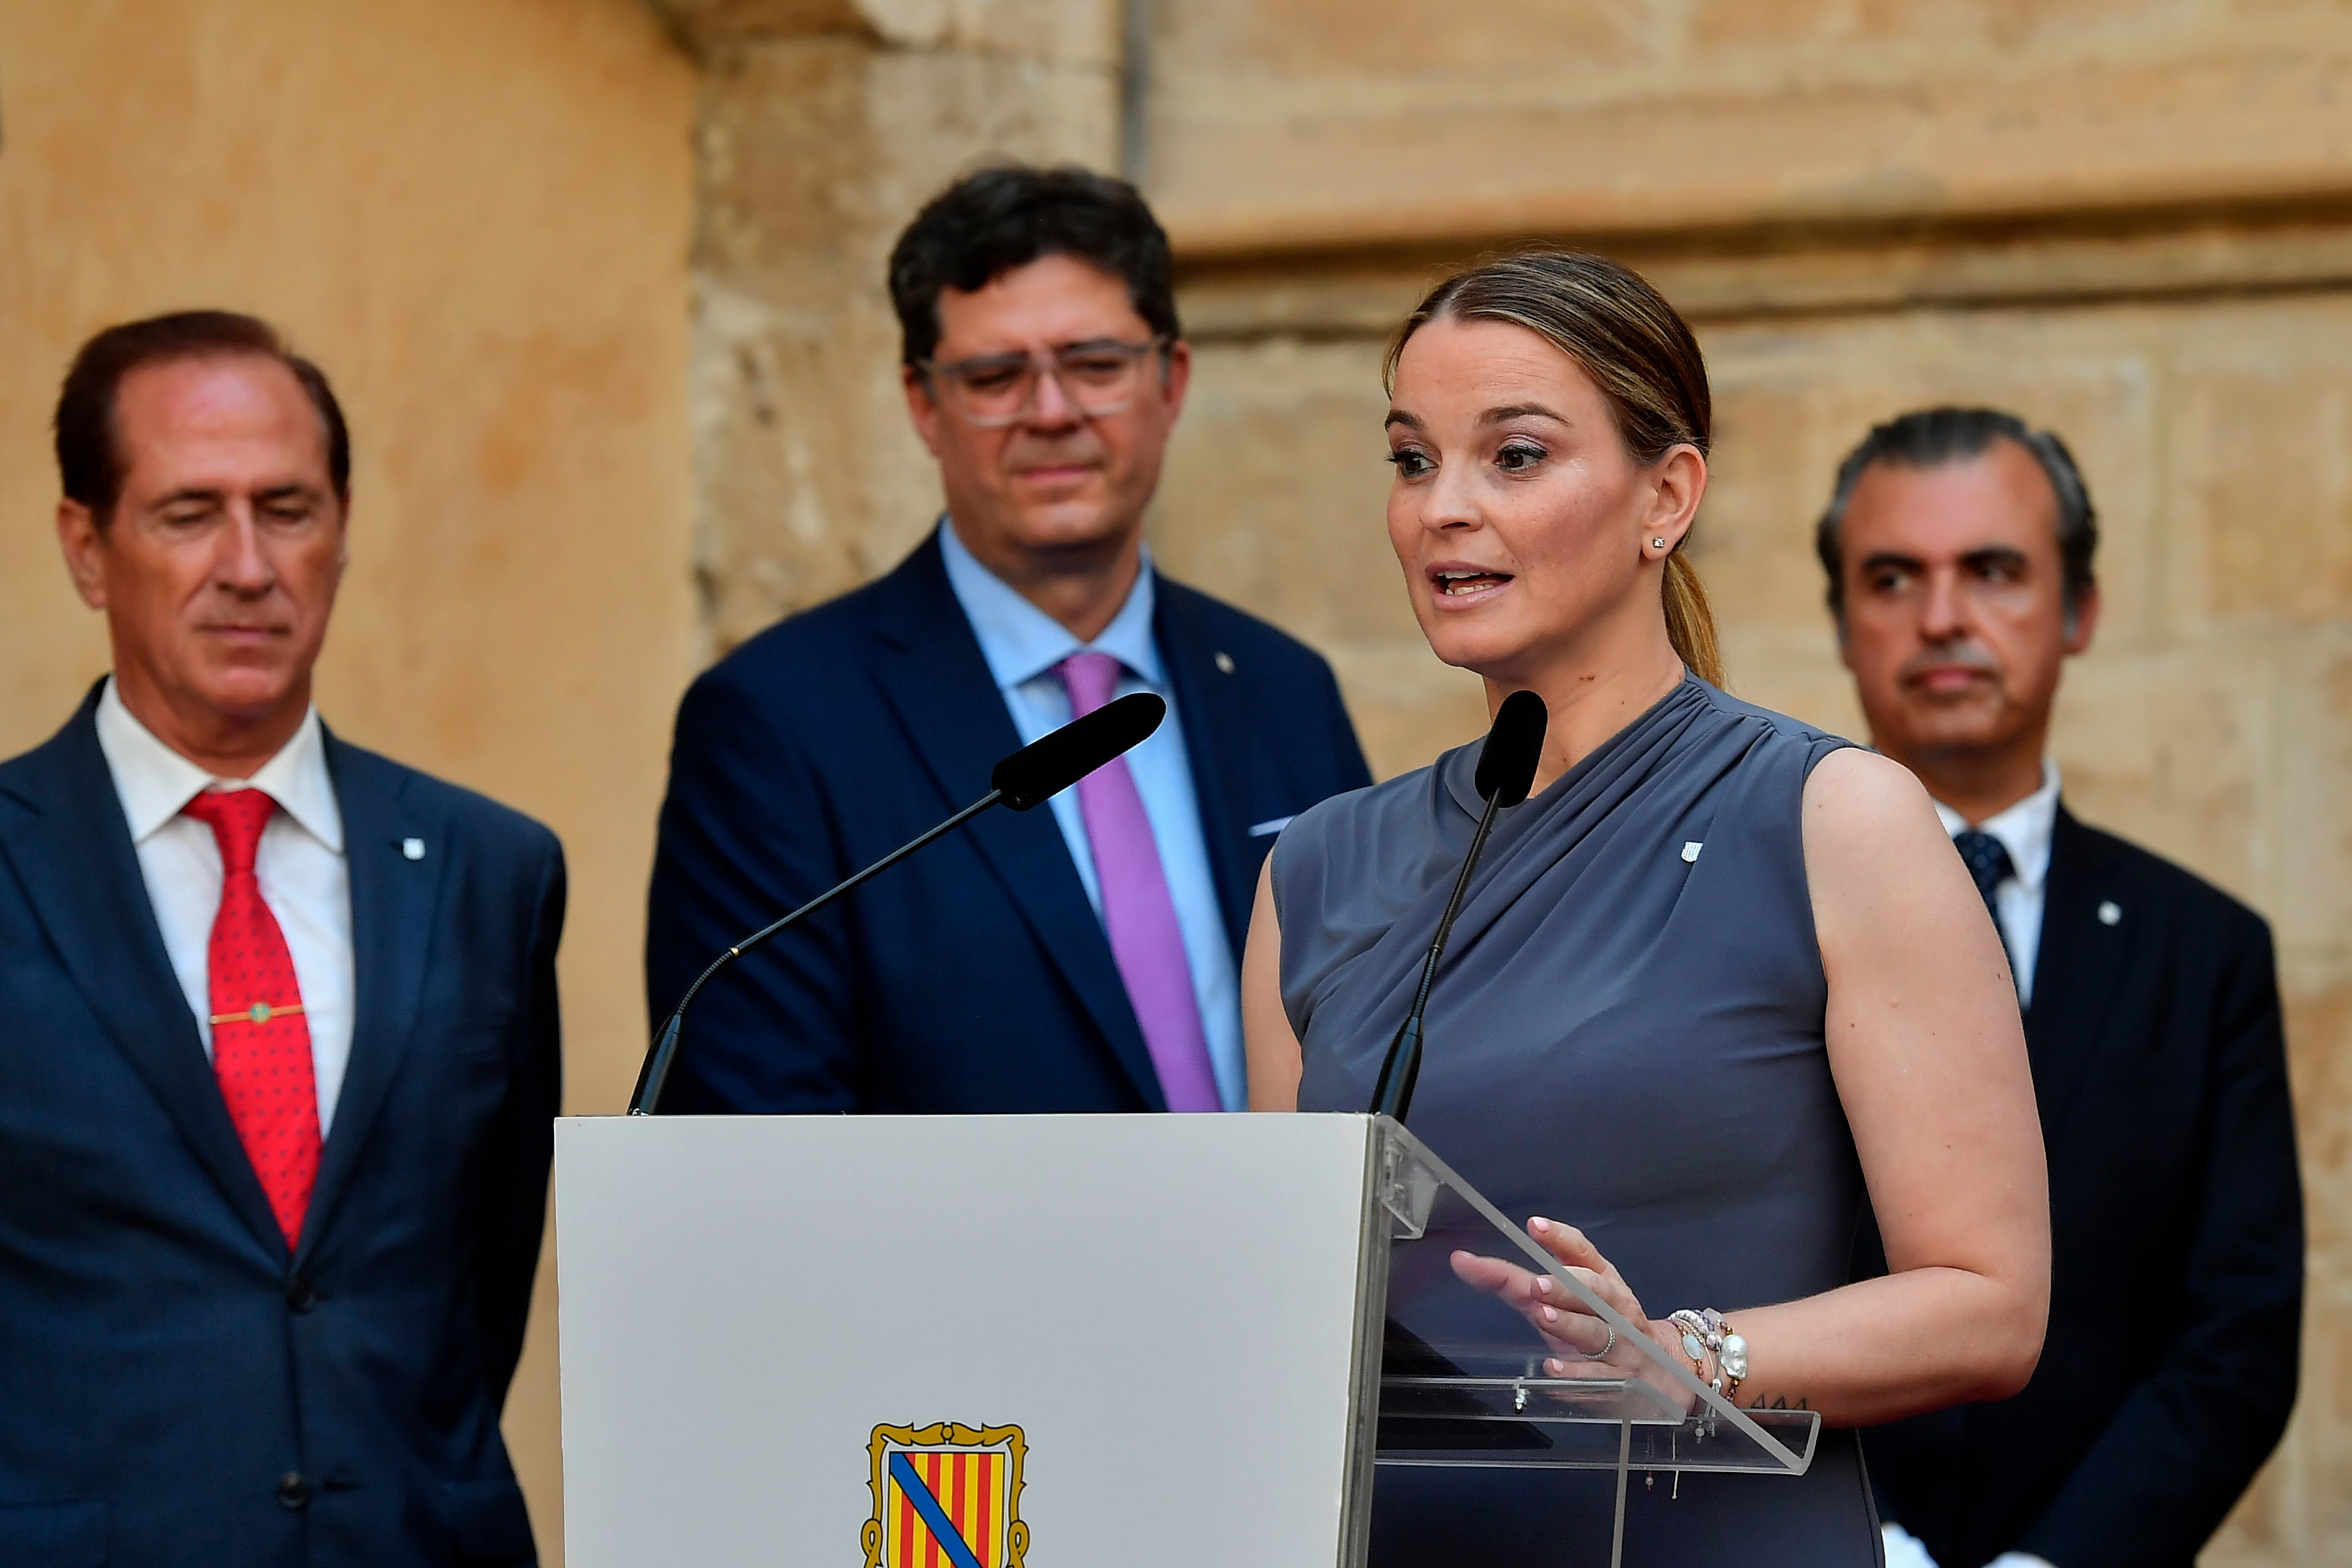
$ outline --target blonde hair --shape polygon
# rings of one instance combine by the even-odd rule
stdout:
[[[1615,262],[1585,252],[1535,250],[1481,262],[1438,283],[1400,326],[1385,355],[1382,381],[1391,390],[1404,345],[1422,326],[1440,319],[1499,321],[1532,331],[1575,361],[1601,391],[1633,456],[1645,465],[1657,463],[1676,445],[1690,445],[1705,456],[1711,437],[1711,397],[1702,354],[1686,322],[1644,279]],[[1719,687],[1725,681],[1720,647],[1706,591],[1680,545],[1666,559],[1661,602],[1673,650],[1694,674]]]

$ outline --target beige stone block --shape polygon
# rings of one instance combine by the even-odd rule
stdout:
[[[2230,0],[2221,9],[2229,21],[2281,24],[2300,27],[2324,27],[2340,26],[2352,15],[2352,5],[2346,0]]]
[[[2186,322],[2203,321],[2231,297],[2289,296],[2268,308],[2292,310],[2352,284],[2352,226],[2324,211],[2253,216],[2242,212],[2086,218],[2042,226],[1999,225],[1791,231],[1768,235],[1735,230],[1693,235],[1582,237],[1648,277],[1694,324],[1778,322],[1797,334],[1851,325],[1886,312],[2023,305],[2040,321],[2085,306],[2153,300]],[[1398,252],[1348,253],[1301,260],[1179,256],[1186,322],[1195,333],[1215,337],[1384,335],[1433,281],[1490,247],[1481,237],[1453,237]]]
[[[2098,645],[2121,651],[2154,646],[2164,637],[2157,416],[2162,352],[2180,323],[2161,311],[2118,321],[2102,313],[1990,311],[1956,319],[1925,315],[1714,324],[1701,332],[1720,409],[1721,437],[1695,561],[1716,581],[1727,623],[1807,627],[1816,624],[1827,582],[1812,545],[1813,524],[1832,496],[1837,466],[1874,426],[1906,411],[1940,404],[1997,406],[2060,434],[2074,455],[2100,517],[2101,539],[2096,563],[2105,602]]]
[[[940,504],[935,467],[910,427],[897,387],[896,321],[874,300],[855,301],[836,311],[783,310],[706,287],[698,325],[696,376],[699,487],[695,571],[703,591],[709,654],[721,653],[782,616],[832,597],[890,568],[929,524]]]
[[[1808,465],[1811,390],[1808,384],[1774,379],[1721,386],[1715,395],[1715,436],[1708,466],[1708,485],[1688,549],[1722,627],[1807,629],[1826,639],[1831,623],[1822,602],[1825,579],[1813,556],[1812,519],[1828,489],[1818,463]]]
[[[995,53],[1042,63],[1115,66],[1118,58],[1119,19],[1115,0],[853,0],[858,25],[891,49]]]
[[[1325,340],[1339,338],[1384,342],[1429,289],[1452,270],[1452,264],[1409,267],[1350,262],[1303,270],[1294,267],[1193,268],[1179,254],[1177,300],[1185,331],[1197,342],[1244,342],[1287,335]]]
[[[2269,837],[2267,858],[2273,868],[2262,911],[2272,919],[2283,944],[2352,946],[2352,641],[2338,626],[2323,645],[2276,656],[2272,700],[2274,709],[2272,764],[2275,805],[2263,826]],[[2262,652],[2225,641],[2202,650],[2204,663],[2259,667]]]
[[[2052,752],[2061,766],[2068,805],[2080,817],[2176,861],[2259,909],[2271,904],[2276,885],[2267,826],[2278,808],[2269,761],[2273,742],[2268,671],[2188,655],[2102,655],[2095,652],[2067,667],[2053,726]]]
[[[1191,0],[1155,7],[1155,68],[1180,82],[1197,74],[1246,73],[1277,89],[1288,80],[1361,74],[1390,78],[1444,70],[1491,71],[1503,65],[1581,71],[1638,58],[1655,28],[1654,5],[1624,0],[1548,0],[1506,6],[1463,6],[1442,0]]]
[[[2038,310],[2074,303],[2146,297],[2177,301],[2184,297],[2338,286],[2352,279],[2352,230],[2322,214],[2252,224],[2236,217],[2070,223],[2021,230],[2012,226],[1958,226],[1927,236],[1916,230],[1866,231],[1767,244],[1730,235],[1711,245],[1627,242],[1623,250],[1694,318],[1843,312],[2022,301]]]
[[[2344,965],[2290,951],[2281,968],[2292,1081],[2296,1108],[2298,1149],[2306,1184],[2308,1247],[2315,1258],[2325,1259],[2330,1276],[2352,1276],[2352,976],[2343,973]],[[2352,1419],[2352,1396],[2348,1396],[2337,1414]]]
[[[866,31],[869,26],[857,0],[646,0],[652,9],[687,46],[706,54],[742,41],[760,38],[792,37]]]
[[[1171,573],[1244,606],[1311,642],[1421,641],[1385,527],[1385,508],[1391,478],[1381,424],[1387,406],[1379,378],[1379,349],[1366,342],[1306,344],[1281,340],[1245,347],[1203,346],[1197,353],[1192,392],[1170,450],[1152,518],[1153,547]]]
[[[830,37],[730,49],[712,59],[702,78],[698,142],[695,260],[704,272],[781,303],[803,298],[818,302],[860,282],[878,289],[880,263],[888,245],[865,197],[865,182],[877,153],[868,139],[870,46],[850,37]]]
[[[1837,43],[1851,40],[1860,29],[1865,7],[1853,0],[1696,0],[1689,12],[1688,33],[1692,52],[1701,55],[1726,50],[1747,51],[1809,43]]]
[[[707,59],[746,43],[835,36],[900,48],[993,49],[1037,59],[1070,63],[1115,64],[1118,39],[1117,7],[1101,0],[648,0],[677,35]]]
[[[1849,52],[1869,58],[1865,51],[1974,47],[1989,54],[2011,55],[2033,48],[2061,48],[2088,34],[2095,41],[2113,37],[2120,24],[2144,43],[2151,31],[2195,38],[2194,25],[2184,14],[2194,6],[2150,5],[2148,0],[1697,0],[1689,18],[1692,50],[1702,58],[1717,53]]]
[[[1001,53],[881,49],[850,37],[769,42],[730,50],[710,64],[703,89],[698,260],[730,285],[782,302],[830,303],[844,289],[882,293],[884,263],[898,235],[924,203],[958,175],[992,158],[1078,162],[1103,168],[1116,160],[1115,80],[1107,66],[1061,66]]]
[[[1208,68],[1158,79],[1151,122],[1154,191],[1171,232],[1194,258],[1337,251],[1547,234],[1620,236],[1811,226],[1989,221],[2259,201],[2284,204],[2336,200],[2352,168],[2352,102],[2339,89],[2352,61],[2352,38],[2316,27],[2287,41],[2171,32],[2147,40],[2110,28],[2124,47],[1976,53],[1924,41],[1901,58],[1789,62],[1768,73],[1735,60],[1710,73],[1664,60],[1633,70],[1498,60],[1485,68],[1348,79]]]
[[[870,135],[891,154],[874,168],[866,198],[877,222],[893,237],[929,196],[960,174],[992,158],[1013,157],[1037,163],[1074,162],[1106,171],[1118,165],[1117,76],[1108,62],[1098,58],[1077,64],[1051,63],[987,49],[956,53],[890,52],[875,59]]]
[[[1728,691],[1738,699],[1798,719],[1827,732],[1860,742],[1868,737],[1849,675],[1839,661],[1824,616],[1823,626],[1812,636],[1772,629],[1755,630],[1719,619]]]
[[[1426,765],[1444,751],[1480,738],[1490,722],[1483,681],[1474,674],[1442,665],[1422,641],[1410,644],[1343,644],[1326,648],[1375,777],[1383,779]]]
[[[2352,321],[2336,309],[2299,312],[2297,342],[2274,343],[2267,363],[2183,367],[2174,439],[2186,564],[2193,572],[2179,585],[2190,613],[2222,620],[2265,624],[2339,621],[2352,615],[2352,387],[2343,379],[2341,354],[2352,350]]]
[[[1011,54],[1051,63],[1116,70],[1121,58],[1121,7],[1119,0],[921,0],[922,4],[939,5],[949,13],[949,26],[934,41],[964,49]]]

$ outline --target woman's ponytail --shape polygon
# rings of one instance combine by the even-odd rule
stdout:
[[[1711,684],[1721,687],[1725,678],[1717,636],[1707,596],[1695,568],[1678,549],[1666,558],[1663,592],[1664,618],[1669,639],[1674,650],[1691,672]]]

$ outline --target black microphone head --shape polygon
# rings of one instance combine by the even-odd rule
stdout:
[[[1501,704],[1480,752],[1474,779],[1476,794],[1507,808],[1522,803],[1529,793],[1539,761],[1548,725],[1548,710],[1542,699],[1530,690],[1510,692]]]
[[[1055,731],[998,763],[992,773],[991,785],[1003,795],[1003,803],[1016,811],[1030,810],[1134,746],[1155,731],[1166,715],[1166,702],[1154,693],[1138,692],[1117,700]]]

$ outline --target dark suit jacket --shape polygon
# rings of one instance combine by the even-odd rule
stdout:
[[[561,848],[547,829],[485,800],[328,736],[326,754],[345,825],[357,989],[352,1046],[300,1241],[291,1258],[231,1122],[165,949],[95,731],[93,697],[53,740],[0,767],[0,1561],[16,1568],[174,1564],[267,1568],[530,1563],[533,1542],[498,1425],[520,1343],[540,1243],[560,1068],[554,960],[566,893]]]
[[[1105,935],[1049,810],[990,812],[723,972],[695,1002],[662,1108],[670,1110],[950,1112],[1102,1111],[1164,1109],[1163,1096]],[[680,705],[650,900],[646,965],[650,1010],[662,1018],[714,954],[986,793],[992,764],[1021,742],[948,578],[935,536],[886,578],[770,628],[698,678]],[[1320,657],[1267,626],[1160,575],[1154,627],[1184,730],[1213,872],[1230,938],[1239,948],[1270,832],[1250,832],[1370,779],[1330,671]]]
[[[1864,1445],[1885,1506],[1947,1568],[1977,1568],[2006,1549],[2030,1551],[2064,1568],[2187,1568],[2277,1442],[2295,1395],[2303,1276],[2301,1196],[2272,942],[2264,921],[2235,900],[2171,864],[2077,821],[2062,807],[2056,820],[2027,1038],[2049,1161],[2054,1260],[2051,1315],[2042,1362],[2025,1391],[2007,1402],[1961,1407],[1870,1432]],[[1884,1268],[1874,1235],[1864,1237],[1865,1268]]]

